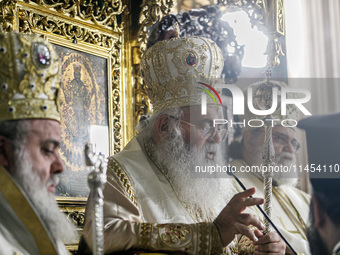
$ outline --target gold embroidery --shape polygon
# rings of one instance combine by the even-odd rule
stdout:
[[[135,192],[133,188],[132,182],[130,178],[124,168],[113,158],[109,158],[108,170],[112,173],[114,177],[118,184],[119,184],[126,194],[126,196],[130,199],[132,203],[139,207],[136,198]]]
[[[273,187],[273,193],[275,197],[276,197],[282,208],[295,227],[296,228],[296,232],[291,230],[286,229],[284,225],[282,223],[282,225],[288,232],[300,234],[303,239],[307,241],[306,234],[306,225],[300,214],[288,196],[283,192],[281,188]],[[290,213],[288,206],[286,206],[286,204],[290,206],[294,213]]]
[[[223,65],[223,59],[220,50],[217,45],[210,40],[200,37],[191,37],[189,38],[183,37],[159,42],[151,47],[142,58],[141,63],[141,68],[143,72],[144,81],[146,85],[146,92],[153,106],[154,112],[176,106],[176,107],[200,104],[201,91],[196,89],[201,84],[194,84],[197,82],[203,82],[211,84],[219,83],[220,76]],[[209,98],[207,100],[212,103]]]
[[[169,247],[174,248],[178,248],[185,247],[192,241],[193,235],[193,231],[190,227],[189,225],[179,224],[161,224],[163,225],[158,225],[158,234],[160,239],[163,243]]]
[[[208,240],[209,234],[209,223],[204,223],[204,222],[198,224],[199,232],[199,253],[200,255],[204,255],[209,254],[209,238]],[[212,224],[211,222],[210,224]]]
[[[253,241],[251,241],[248,237],[244,236],[242,236],[238,243],[238,254],[245,254],[243,255],[250,254],[254,254],[255,249],[254,246]],[[257,229],[254,227],[249,227],[251,231],[253,231]]]
[[[285,225],[282,219],[282,217],[277,217],[279,220],[283,228],[289,232],[290,233],[295,234],[299,234],[301,233],[297,230],[293,231],[295,230],[288,230],[288,229]]]
[[[238,254],[254,254],[254,248],[253,241],[251,241],[248,237],[244,236],[243,235],[240,241],[239,240],[238,249]]]
[[[220,236],[217,229],[213,224],[211,227],[211,254],[222,254],[223,252],[222,242],[221,241]]]
[[[150,248],[151,232],[152,228],[152,224],[150,223],[140,223],[140,232],[139,230],[140,239],[139,237],[140,247],[143,249],[148,249]]]
[[[238,247],[238,241],[236,236],[234,239],[234,240],[231,241],[227,246],[223,248],[223,252],[222,254],[226,255],[230,255],[239,254]],[[219,252],[218,254],[220,254]]]

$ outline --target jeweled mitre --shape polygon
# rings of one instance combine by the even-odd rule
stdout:
[[[0,121],[9,120],[38,118],[60,120],[59,103],[58,93],[60,88],[60,76],[59,59],[52,45],[40,37],[33,35],[27,35],[14,32],[8,33],[0,33],[0,110]]]
[[[182,107],[201,104],[201,96],[204,90],[210,89],[200,83],[205,83],[212,87],[218,83],[223,83],[220,79],[224,61],[220,48],[212,41],[208,39],[200,37],[181,37],[159,42],[148,49],[142,58],[141,64],[141,68],[146,88],[146,92],[152,103],[154,112],[177,107]]]

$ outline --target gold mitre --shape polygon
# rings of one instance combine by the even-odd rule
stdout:
[[[60,88],[60,76],[59,59],[52,45],[40,37],[33,35],[27,35],[14,32],[8,33],[0,33],[0,105],[1,116],[0,114],[0,121],[22,119],[34,119],[38,118],[60,120],[59,103],[58,93]]]
[[[182,37],[158,42],[146,51],[141,62],[141,68],[146,88],[146,92],[153,105],[154,112],[167,109],[201,104],[202,90],[208,88],[201,83],[209,84],[207,85],[214,87],[214,84],[223,83],[220,79],[224,62],[221,50],[214,42],[208,39],[200,37]],[[207,97],[207,103],[212,103],[210,97]]]
[[[297,107],[293,104],[286,104],[286,115],[282,115],[281,108],[281,102],[282,88],[288,87],[286,83],[279,81],[269,80],[263,80],[263,81],[252,83],[244,92],[245,104],[245,108],[244,115],[239,117],[242,121],[245,120],[246,124],[242,131],[244,132],[255,128],[254,126],[261,125],[252,120],[262,120],[269,116],[263,115],[257,115],[250,111],[248,107],[248,88],[252,88],[252,100],[251,102],[256,110],[266,110],[272,108],[273,98],[273,93],[272,95],[273,88],[277,88],[278,91],[277,96],[277,106],[274,112],[270,116],[273,121],[269,121],[271,125],[282,125],[290,127],[296,126],[297,122],[299,119],[299,112]],[[289,99],[298,98],[297,93],[288,92],[286,96]],[[252,121],[252,126],[248,125],[248,121]]]

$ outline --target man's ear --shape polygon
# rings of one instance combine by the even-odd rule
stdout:
[[[157,118],[156,125],[156,129],[157,135],[160,139],[161,141],[164,140],[165,136],[164,132],[168,131],[168,128],[169,116],[165,114],[163,114]]]
[[[6,169],[8,169],[10,162],[10,158],[13,153],[13,147],[11,143],[5,137],[1,136],[0,137],[0,165],[4,167]]]
[[[320,205],[320,203],[317,197],[313,194],[311,198],[312,200],[312,202],[313,208],[312,208],[314,216],[314,226],[318,229],[322,228],[325,225],[326,221],[326,215],[324,210]]]

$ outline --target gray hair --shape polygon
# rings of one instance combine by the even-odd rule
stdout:
[[[143,115],[140,119],[138,124],[136,128],[140,135],[144,137],[152,137],[155,127],[156,122],[159,117],[163,115],[169,115],[179,119],[180,118],[182,117],[183,113],[183,112],[182,108],[171,108],[173,109],[169,109],[158,112],[148,116]],[[176,130],[182,130],[181,127],[180,122],[175,119],[170,118],[169,126],[169,130],[173,131]]]
[[[29,121],[25,120],[11,120],[9,121],[0,121],[0,136],[3,136],[12,142],[15,151],[19,150],[25,143],[28,135],[30,132],[30,125]]]

